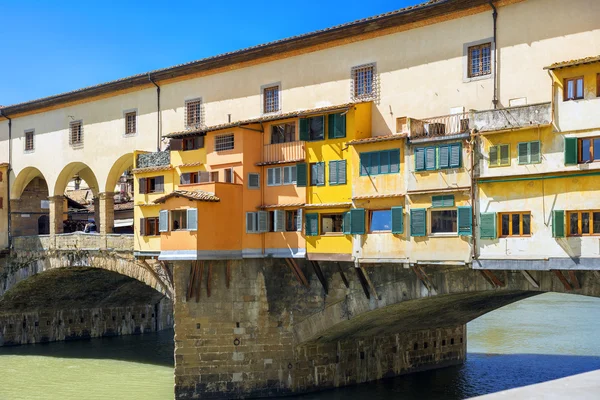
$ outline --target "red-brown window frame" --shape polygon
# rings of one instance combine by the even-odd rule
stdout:
[[[144,218],[144,223],[145,227],[143,236],[160,236],[159,225],[159,218],[157,217],[150,217],[148,218]],[[152,235],[148,234],[149,230],[149,225],[150,227],[152,223],[153,224],[155,229],[154,230],[155,233]]]
[[[273,85],[263,89],[263,112],[266,114],[270,113],[274,113],[280,111],[280,101],[279,97],[280,93],[279,94],[280,89],[279,85]],[[273,99],[272,104],[268,104],[268,99],[267,92],[273,92]]]
[[[600,159],[596,160],[595,158],[594,160],[594,140],[596,139],[600,139],[600,136],[594,136],[596,137],[592,137],[578,138],[577,143],[578,148],[577,155],[578,163],[582,164],[583,163],[589,163],[587,162],[589,161],[582,161],[582,155],[583,147],[582,143],[585,139],[590,141],[590,160],[589,162],[594,162],[600,161]]]
[[[34,131],[32,130],[30,130],[25,132],[25,151],[33,151],[34,149]]]
[[[577,76],[579,77],[565,78],[563,81],[563,101],[578,100],[584,99],[585,95],[585,81],[583,76]],[[575,83],[574,90],[574,97],[569,99],[568,94],[568,82],[573,81],[577,82],[579,80],[583,81],[582,82],[582,92],[581,97],[577,97],[577,83]]]
[[[131,135],[136,133],[137,127],[137,112],[133,111],[131,112],[127,112],[125,115],[125,134],[127,135]]]
[[[468,53],[468,77],[471,78],[483,76],[491,74],[492,66],[492,51],[491,42],[490,42],[468,47],[467,51]],[[472,66],[472,50],[480,49],[479,69],[480,73],[473,73]],[[490,54],[489,70],[484,71],[483,64],[483,48],[489,48]]]

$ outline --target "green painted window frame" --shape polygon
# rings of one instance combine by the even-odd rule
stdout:
[[[410,236],[415,237],[423,237],[427,236],[427,208],[420,208],[418,209],[410,209]],[[421,223],[416,219],[422,217],[422,226],[414,226],[418,223]]]
[[[455,196],[453,195],[439,195],[437,196],[432,196],[432,208],[451,208],[455,206]]]
[[[315,162],[317,163],[312,163],[308,164],[308,182],[310,186],[317,187],[321,187],[326,185],[326,179],[325,162]],[[321,184],[320,185],[318,181],[319,171],[317,171],[317,178],[314,184],[313,183],[313,165],[318,167],[316,168],[322,168],[322,175],[323,179]]]
[[[335,114],[329,114],[327,117],[327,122],[328,139],[337,139],[346,137],[346,114],[340,113]]]
[[[523,142],[519,142],[517,146],[517,161],[518,165],[525,165],[540,164],[542,160],[541,153],[541,141],[537,140],[535,141]],[[522,145],[526,145],[527,153],[527,162],[521,162],[520,151]],[[531,147],[533,143],[537,143],[538,149],[537,157],[538,157],[537,161],[532,161],[532,154]]]
[[[490,146],[488,154],[488,165],[490,168],[510,166],[511,165],[511,161],[510,144],[499,144],[497,145]],[[502,163],[502,148],[508,148],[508,157],[506,163]],[[495,149],[497,155],[496,158],[497,162],[492,164],[492,149]]]
[[[431,171],[453,169],[462,168],[462,142],[451,142],[453,143],[442,144],[434,146],[422,146],[413,148],[414,164],[414,170],[417,172],[426,172]],[[447,157],[448,165],[441,165],[441,156],[442,148],[447,149]],[[452,152],[454,148],[458,148],[458,163],[452,163]],[[433,151],[433,164],[427,162],[428,151]],[[420,158],[422,163],[422,167],[419,167],[419,162]]]
[[[392,149],[379,151],[365,152],[359,153],[360,166],[359,167],[359,176],[371,176],[384,175],[395,174],[399,173],[401,169],[400,166],[401,161],[400,158],[400,149],[398,148]],[[378,154],[378,158],[377,173],[371,173],[371,162],[374,154]],[[397,171],[392,171],[392,156],[397,154],[398,166]],[[381,160],[383,156],[387,157],[387,164],[388,172],[381,172],[382,168]],[[368,165],[364,162],[368,159]],[[366,173],[362,171],[366,171]]]

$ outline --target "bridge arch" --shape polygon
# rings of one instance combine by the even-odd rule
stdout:
[[[109,193],[114,191],[116,186],[118,183],[120,178],[124,172],[133,168],[134,162],[134,157],[133,153],[127,153],[118,158],[113,164],[109,172],[108,173],[103,191]]]
[[[69,182],[77,175],[86,182],[94,195],[97,196],[100,188],[96,176],[90,167],[86,164],[82,162],[71,162],[64,167],[59,174],[54,185],[53,196],[63,196]]]
[[[34,179],[38,177],[47,182],[46,178],[38,168],[30,166],[21,170],[16,177],[12,185],[10,195],[12,200],[19,200],[23,192],[26,188]]]

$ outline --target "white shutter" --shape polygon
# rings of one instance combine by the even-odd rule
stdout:
[[[281,183],[282,176],[281,178],[281,168],[275,168],[274,171],[275,174],[274,179],[274,184],[277,185],[281,185],[282,181]]]
[[[264,211],[260,211],[256,214],[258,214],[258,232],[263,233],[268,231],[268,212]]]
[[[159,231],[162,232],[168,232],[169,222],[169,211],[167,210],[161,210],[159,213]]]
[[[191,209],[187,209],[187,216],[186,214],[187,220],[187,229],[191,231],[196,231],[198,228],[198,216],[197,209],[195,208],[189,208]]]
[[[249,233],[255,233],[256,231],[256,213],[252,212],[247,212],[246,215],[246,232]]]
[[[275,210],[274,213],[274,231],[277,232],[284,232],[285,230],[285,211],[283,210]]]
[[[297,214],[297,219],[296,223],[297,231],[301,232],[302,230],[302,219],[303,211],[302,209],[298,209]]]
[[[284,177],[283,183],[287,185],[292,183],[291,178],[291,167],[283,167]]]
[[[198,174],[198,182],[201,183],[206,183],[210,182],[210,172],[206,171],[199,171]]]
[[[290,183],[292,184],[296,184],[297,180],[297,173],[296,166],[290,166],[292,167],[287,167],[290,169],[291,181]]]
[[[274,184],[274,168],[269,168],[267,171],[267,185],[269,186],[273,186]]]

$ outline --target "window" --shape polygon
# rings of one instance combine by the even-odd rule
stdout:
[[[500,234],[502,237],[517,236],[531,236],[531,217],[530,212],[519,212],[515,213],[500,213]]]
[[[454,143],[425,147],[419,147],[414,149],[415,167],[415,171],[426,171],[442,169],[459,168],[461,167],[462,155],[462,142]]]
[[[249,173],[248,176],[248,188],[251,189],[256,189],[260,188],[260,174],[256,173]]]
[[[310,186],[325,186],[325,162],[319,162],[317,163],[310,163]]]
[[[300,140],[307,141],[324,140],[324,133],[325,123],[324,116],[317,116],[315,117],[305,118],[301,118],[299,122],[300,128]]]
[[[458,233],[457,224],[457,210],[431,210],[431,234],[446,233]]]
[[[346,160],[340,160],[336,161],[329,161],[329,185],[339,185],[346,184]]]
[[[182,150],[185,151],[189,151],[199,149],[204,147],[204,144],[205,136],[196,136],[198,137],[194,137],[182,139]],[[176,150],[173,147],[172,150]]]
[[[391,150],[360,153],[360,176],[376,175],[394,173],[398,173],[400,170],[400,149],[393,149]]]
[[[150,193],[162,193],[164,190],[164,176],[156,176],[158,177],[142,178],[139,179],[139,194]]]
[[[468,47],[468,76],[469,78],[487,75],[491,74],[491,43],[485,43],[479,45]]]
[[[272,113],[276,112],[280,110],[280,90],[279,85],[272,85],[274,86],[265,87],[263,90],[263,113]]]
[[[129,112],[125,113],[125,134],[128,135],[135,134],[136,132],[137,113],[138,112],[134,111],[133,112]]]
[[[79,145],[83,144],[83,132],[82,121],[72,121],[74,122],[70,122],[69,129],[69,140],[71,145]]]
[[[337,114],[328,114],[328,139],[345,138],[346,136],[346,115],[342,113]]]
[[[187,215],[186,210],[173,210],[175,211],[171,211],[171,221],[172,231],[180,230],[184,230],[187,229]]]
[[[160,234],[159,229],[159,218],[155,217],[149,218],[142,218],[140,221],[140,236],[156,236]]]
[[[282,181],[281,170],[283,170],[279,167],[275,167],[277,168],[268,168],[267,171],[267,186],[277,186],[281,185]]]
[[[336,214],[321,214],[321,234],[334,233],[343,233],[344,213],[340,213]]]
[[[489,166],[491,167],[506,166],[510,166],[511,162],[510,155],[510,146],[507,144],[498,145],[490,146],[489,153]]]
[[[202,99],[194,99],[192,100],[187,100],[185,103],[185,116],[186,128],[195,128],[201,125],[201,119],[202,115],[201,111]]]
[[[234,180],[234,173],[233,168],[228,168],[224,169],[224,182],[227,183],[235,183]]]
[[[297,169],[295,165],[293,166],[289,166],[283,167],[283,183],[284,185],[288,185],[295,184],[297,180]]]
[[[391,231],[392,227],[392,213],[391,209],[389,210],[374,210],[370,212],[370,226],[369,233],[378,232],[382,232]]]
[[[188,173],[182,173],[180,177],[180,184],[184,185],[187,184],[195,184],[200,182],[199,179],[199,172],[192,172]]]
[[[296,140],[295,135],[295,131],[296,123],[284,123],[286,124],[272,125],[271,128],[271,144],[284,143],[294,142]]]
[[[299,219],[299,215],[298,210],[286,210],[285,213],[285,230],[288,232],[299,231],[298,227],[301,226],[301,221],[297,220]]]
[[[25,131],[25,151],[33,151],[34,149],[34,130],[28,130],[30,131]]]
[[[540,141],[533,141],[531,142],[523,142],[518,144],[518,164],[533,164],[541,162],[540,147]]]
[[[567,231],[570,236],[600,235],[600,211],[571,211],[567,213]]]
[[[600,161],[600,137],[595,137],[591,138],[584,138],[578,139],[578,163],[586,163]]]
[[[352,96],[354,100],[373,98],[376,94],[376,90],[375,63],[371,63],[354,67],[351,69],[352,89]]]
[[[563,90],[564,90],[563,97],[564,101],[582,99],[584,98],[584,77],[577,77],[575,78],[570,78],[564,79],[564,83]]]
[[[267,232],[268,226],[268,212],[262,211],[257,212],[246,212],[246,233],[260,233]]]
[[[215,137],[215,149],[216,151],[220,151],[233,150],[234,148],[234,133],[230,134],[219,135]]]
[[[296,166],[287,166],[285,167],[279,167],[271,168],[267,169],[267,186],[273,186],[296,184]]]
[[[596,91],[597,97],[600,97],[600,73],[598,73],[596,79]]]

